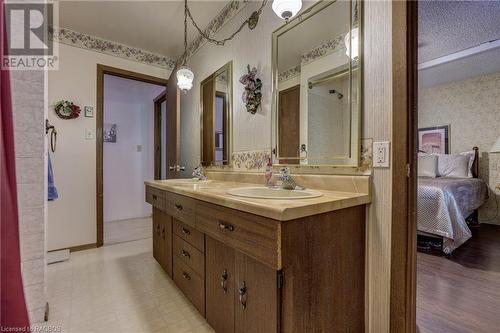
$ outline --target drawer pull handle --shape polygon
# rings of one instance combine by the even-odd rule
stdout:
[[[182,227],[182,233],[186,235],[190,235],[191,234],[190,230],[184,227]]]
[[[175,205],[174,203],[175,208],[180,211],[184,210],[183,209],[183,206],[180,204],[176,203]]]
[[[157,195],[153,194],[152,196],[153,200],[157,201],[155,200],[157,200]]]
[[[185,257],[190,258],[190,253],[188,251],[182,250],[181,252],[181,256]]]
[[[163,228],[162,231],[162,237],[165,241],[165,228]]]
[[[227,286],[228,274],[226,269],[224,269],[222,274],[221,277],[221,286],[225,295],[227,292]]]
[[[183,278],[189,281],[190,279],[191,281],[191,276],[185,272],[182,273]]]
[[[233,225],[225,223],[221,221],[218,222],[219,226],[219,227],[221,231],[225,231],[226,230],[231,232],[234,231],[235,227]]]
[[[247,298],[247,289],[245,281],[243,281],[242,284],[239,289],[239,300],[242,307],[244,309],[246,308]]]

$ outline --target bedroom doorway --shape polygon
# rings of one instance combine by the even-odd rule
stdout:
[[[414,299],[407,295],[406,301],[415,302],[417,333],[448,332],[496,332],[500,326],[498,311],[500,307],[500,111],[500,27],[498,23],[500,8],[499,2],[431,1],[418,1],[418,15],[409,18],[409,30],[414,32],[409,38],[409,53],[416,52],[418,68],[409,71],[409,108],[410,136],[414,142],[410,150],[414,152],[413,158],[418,166],[415,187],[410,186],[408,196],[415,199],[416,226],[410,223],[409,228],[416,228],[416,240],[410,236],[407,241],[410,253],[416,251],[416,288]]]

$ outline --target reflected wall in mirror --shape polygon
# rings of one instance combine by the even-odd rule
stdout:
[[[232,62],[229,62],[200,83],[201,99],[201,164],[204,166],[218,166],[230,164],[232,131],[231,127],[232,109]]]
[[[275,163],[284,164],[358,166],[360,153],[361,97],[361,76],[362,50],[360,38],[361,19],[361,4],[355,1],[320,1],[309,8],[296,18],[273,32],[273,142]]]

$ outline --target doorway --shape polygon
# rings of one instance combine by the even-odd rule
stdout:
[[[141,234],[151,236],[148,231],[151,226],[147,219],[151,216],[145,210],[149,208],[144,204],[143,187],[144,180],[156,178],[157,174],[156,165],[160,155],[167,156],[167,151],[162,152],[161,133],[156,133],[167,128],[167,116],[161,117],[161,102],[158,110],[155,102],[166,90],[167,80],[146,75],[101,65],[97,65],[97,111],[96,115],[97,125],[96,132],[97,150],[96,167],[97,188],[96,192],[97,208],[97,246],[140,238]],[[162,127],[161,118],[165,123]],[[166,104],[166,97],[162,104]],[[166,107],[162,113],[166,114]],[[155,139],[160,136],[160,141]]]

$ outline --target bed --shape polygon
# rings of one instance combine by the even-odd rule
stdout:
[[[484,181],[478,178],[479,172],[478,148],[474,146],[474,161],[471,168],[472,178],[452,178],[440,177],[436,178],[418,177],[417,217],[418,241],[420,250],[439,247],[446,254],[450,254],[472,236],[468,223],[478,224],[478,209],[488,198],[488,186]]]

